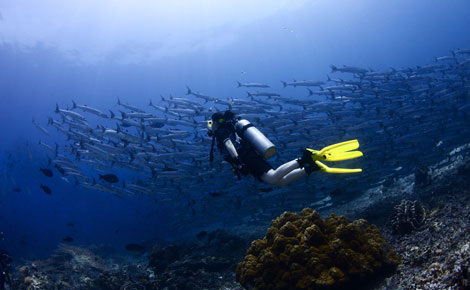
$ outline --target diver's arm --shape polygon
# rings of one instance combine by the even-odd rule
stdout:
[[[229,154],[231,158],[236,159],[238,159],[238,153],[233,144],[230,138],[226,138],[223,143]]]

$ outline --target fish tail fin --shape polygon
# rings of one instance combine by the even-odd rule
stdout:
[[[118,111],[121,113],[122,119],[126,119],[126,113],[122,111]]]
[[[313,95],[313,91],[309,88],[308,87],[309,95],[310,96],[312,96]]]
[[[238,80],[237,82],[238,86],[236,87],[241,87],[242,85]]]
[[[153,106],[153,104],[151,99],[149,99],[149,106]]]
[[[56,102],[56,106],[55,113],[59,113],[60,111],[59,112],[59,107],[57,103]]]
[[[118,96],[117,101],[117,105],[121,105],[120,99]]]
[[[75,102],[74,101],[73,99],[72,102],[72,109],[76,109],[77,107]]]
[[[252,99],[253,95],[249,92],[247,90],[248,97],[251,97]]]
[[[329,75],[327,75],[327,81],[331,81],[331,79]]]
[[[456,53],[455,50],[451,50],[451,52],[454,58],[456,57]]]
[[[186,96],[187,95],[193,94],[192,93],[192,92],[188,86],[186,86],[187,90]]]
[[[332,74],[333,73],[337,71],[337,67],[335,65],[331,64],[330,66]]]
[[[283,81],[280,82],[282,83],[284,88],[287,87],[287,82]]]
[[[109,118],[114,119],[115,118],[115,114],[110,110],[109,111],[111,115],[111,117]]]
[[[164,95],[160,95],[161,99],[161,101],[166,101],[166,99],[162,96]]]

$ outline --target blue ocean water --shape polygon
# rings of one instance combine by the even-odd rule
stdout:
[[[78,1],[67,7],[57,1],[46,1],[47,5],[8,0],[0,2],[0,151],[0,229],[3,233],[0,246],[17,257],[45,257],[67,236],[73,237],[75,243],[80,245],[103,244],[123,249],[126,244],[134,242],[150,245],[159,241],[178,238],[180,231],[175,228],[175,213],[148,196],[117,198],[109,193],[77,187],[60,179],[57,172],[50,180],[38,170],[47,165],[47,152],[37,144],[40,139],[50,143],[68,144],[64,137],[54,132],[51,137],[45,136],[30,123],[33,118],[45,127],[49,116],[53,116],[56,103],[62,108],[71,107],[71,100],[97,108],[107,113],[109,108],[117,112],[116,99],[142,108],[148,108],[148,99],[159,100],[161,95],[184,96],[187,87],[222,99],[230,97],[246,97],[245,91],[237,88],[236,81],[266,83],[284,96],[303,99],[308,91],[282,87],[280,80],[306,79],[325,80],[331,65],[347,65],[377,70],[418,66],[433,63],[435,57],[450,55],[451,50],[470,47],[470,3],[466,1],[298,1],[294,4],[284,0],[274,4],[269,1],[247,2],[183,1],[179,4],[136,2],[130,4],[105,1],[99,4]],[[39,185],[43,183],[52,189],[52,195],[44,194]],[[216,210],[229,212],[233,209],[227,206]],[[235,178],[225,181],[231,185]],[[365,190],[371,184],[363,184]]]

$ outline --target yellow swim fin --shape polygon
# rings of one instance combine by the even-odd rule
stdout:
[[[357,139],[355,139],[331,145],[326,147],[319,151],[308,148],[306,148],[311,154],[312,160],[319,166],[321,171],[332,173],[351,173],[362,172],[362,169],[354,169],[332,168],[328,167],[319,161],[336,161],[347,160],[357,158],[363,156],[363,152],[354,150],[359,148],[359,143]]]
[[[306,149],[312,153],[312,158],[315,162],[317,160],[330,161],[338,161],[351,159],[356,158],[363,156],[362,152],[358,151],[350,151],[359,148],[359,144],[358,140],[352,140],[346,141],[328,146],[319,151],[308,148]]]
[[[321,171],[323,171],[327,173],[357,173],[362,172],[362,169],[354,169],[336,168],[331,168],[327,166],[319,161],[315,161],[318,167],[319,166]]]

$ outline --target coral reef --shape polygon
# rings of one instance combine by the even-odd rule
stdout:
[[[134,275],[134,272],[128,271],[128,267],[120,267],[111,261],[106,261],[89,250],[79,247],[64,244],[60,244],[58,249],[53,253],[51,257],[45,260],[34,261],[23,266],[19,267],[13,278],[14,289],[26,289],[31,290],[52,289],[131,289],[129,288],[122,288],[122,285],[126,285],[133,282],[140,274]]]
[[[432,184],[433,178],[431,169],[426,167],[421,167],[417,169],[415,173],[415,182],[414,186],[418,188],[418,189],[429,185]]]
[[[238,261],[242,258],[248,242],[223,230],[217,230],[210,233],[197,243],[188,245],[171,245],[164,247],[155,245],[149,257],[149,268],[153,270],[155,274],[158,278],[161,289],[165,287],[169,289],[209,289],[220,288],[225,280],[233,280],[233,272]]]
[[[349,223],[345,217],[332,214],[324,220],[313,209],[307,208],[298,215],[294,213],[286,212],[272,222],[263,240],[253,241],[243,261],[236,268],[236,279],[247,289],[335,289],[347,287],[358,287],[365,284],[366,280],[370,281],[372,277],[376,278],[387,271],[392,270],[400,263],[400,258],[382,237],[376,227],[361,219]]]
[[[422,228],[425,223],[426,219],[426,211],[422,204],[418,201],[402,200],[399,204],[395,206],[395,210],[393,215],[390,220],[392,227],[394,233],[399,235],[408,234],[414,230],[418,230]]]
[[[468,238],[470,234],[470,191],[466,185],[453,183],[449,185],[453,190],[446,194],[441,194],[439,191],[447,192],[447,188],[440,188],[437,194],[430,203],[434,205],[427,219],[427,226],[420,231],[414,231],[407,235],[394,235],[391,228],[384,234],[403,259],[396,273],[385,280],[378,290],[395,289],[420,289],[425,290],[444,289],[455,290],[470,289],[470,244]]]
[[[13,284],[12,289],[26,290],[75,289],[91,290],[160,289],[174,290],[179,289],[241,289],[235,281],[233,273],[237,263],[243,256],[245,250],[248,245],[248,241],[221,230],[215,230],[196,242],[186,244],[163,246],[155,246],[147,261],[145,256],[115,256],[106,259],[99,256],[90,250],[79,247],[61,244],[49,259],[30,262],[18,267],[12,278]]]
[[[6,289],[82,289],[86,290],[131,289],[205,289],[240,290],[242,286],[235,281],[234,269],[239,261],[243,259],[249,242],[264,235],[264,230],[248,232],[251,237],[242,238],[220,230],[198,234],[198,240],[189,243],[155,247],[150,256],[125,255],[103,247],[87,249],[63,245],[47,260],[19,263],[14,263],[16,271],[11,272],[12,287]],[[389,243],[402,259],[397,271],[377,285],[373,285],[375,290],[404,289],[416,289],[427,290],[444,289],[455,290],[470,289],[470,240],[470,182],[468,178],[468,162],[464,162],[464,166],[455,168],[454,174],[436,175],[430,185],[421,187],[414,192],[427,209],[425,227],[405,235],[394,235],[391,223],[384,223],[381,231]],[[254,276],[265,265],[265,270],[274,269],[274,262],[279,261],[285,262],[294,261],[287,270],[284,279],[303,275],[304,267],[301,263],[309,255],[316,255],[317,260],[308,258],[310,262],[319,262],[328,257],[333,264],[337,257],[329,258],[335,248],[329,249],[330,245],[337,247],[348,245],[359,247],[359,243],[341,241],[350,234],[345,229],[356,228],[351,225],[338,232],[339,241],[327,240],[336,233],[325,232],[328,219],[322,220],[311,211],[313,221],[310,228],[304,236],[313,244],[325,242],[320,251],[309,251],[310,245],[300,248],[290,243],[298,236],[292,236],[297,231],[310,226],[309,221],[298,221],[303,215],[285,214],[286,223],[275,222],[276,229],[271,229],[263,240],[253,242],[250,252],[253,256],[250,262],[254,269],[245,273]],[[408,180],[393,191],[403,191],[404,195],[394,196],[393,202],[384,203],[380,207],[376,202],[370,208],[369,217],[390,216],[394,205],[405,197],[410,199],[412,181]],[[329,271],[319,281],[345,280],[347,271],[337,264],[323,267]],[[268,237],[279,250],[283,245],[285,253],[292,256],[280,255],[266,251]],[[335,216],[328,224],[338,229],[343,218]],[[357,210],[355,217],[364,217],[365,210],[348,205],[350,209]],[[272,272],[266,271],[265,276],[257,279],[276,279]],[[351,258],[349,262],[364,271],[362,264]],[[306,287],[310,277],[305,277],[297,288]],[[350,253],[347,248],[339,249],[339,256]],[[352,285],[351,289],[373,289],[365,286],[356,287]],[[318,231],[314,224],[321,230],[324,235],[312,235]],[[259,255],[252,254],[264,252],[262,263]],[[345,284],[339,289],[348,289]],[[294,289],[298,284],[291,284]],[[336,212],[340,207],[334,206]]]

